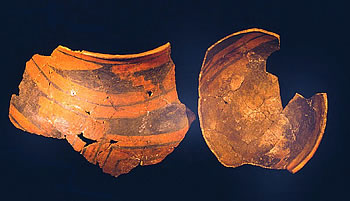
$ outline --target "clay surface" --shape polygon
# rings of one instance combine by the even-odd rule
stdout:
[[[105,172],[115,176],[126,173],[138,165],[149,165],[159,163],[182,141],[195,115],[183,105],[178,99],[175,83],[175,66],[170,57],[170,43],[157,48],[140,54],[122,55],[112,55],[95,53],[84,51],[73,51],[67,48],[60,46],[55,49],[50,56],[35,55],[27,62],[22,81],[19,86],[19,95],[12,95],[9,111],[9,118],[16,127],[30,133],[67,140],[75,150],[81,153],[89,162],[99,165]]]
[[[236,167],[245,164],[250,164],[272,169],[288,169],[292,174],[301,169],[314,154],[322,138],[326,126],[327,106],[327,97],[325,93],[319,93],[308,99],[303,98],[300,94],[296,94],[286,107],[282,108],[278,77],[266,72],[266,61],[269,55],[279,49],[280,40],[279,35],[260,29],[250,29],[227,36],[210,47],[207,52],[201,70],[199,82],[199,111],[200,123],[203,135],[209,147],[223,165],[230,167]]]

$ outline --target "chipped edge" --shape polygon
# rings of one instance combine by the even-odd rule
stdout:
[[[314,97],[319,95],[322,96],[324,107],[323,106],[324,110],[322,115],[323,117],[323,121],[321,122],[320,131],[319,133],[315,144],[309,153],[304,159],[297,164],[295,165],[293,160],[286,168],[287,170],[294,174],[304,167],[307,163],[313,156],[317,150],[323,137],[326,125],[328,109],[328,104],[327,93],[318,93],[313,96]],[[302,97],[304,97],[299,94],[298,95]]]
[[[84,50],[73,50],[67,47],[60,45],[55,49],[60,49],[66,51],[76,53],[83,55],[101,59],[133,59],[141,57],[147,56],[158,53],[160,52],[169,50],[170,52],[171,47],[170,42],[168,42],[165,44],[150,50],[139,53],[131,54],[109,54],[93,52],[88,51]]]
[[[248,29],[236,32],[225,37],[219,40],[209,47],[206,52],[202,63],[201,68],[202,69],[207,59],[208,52],[210,52],[210,50],[223,41],[231,37],[242,34],[246,33],[255,32],[259,32],[274,36],[275,37],[278,39],[280,46],[280,37],[278,34],[258,28],[251,28],[249,29]],[[199,85],[198,94],[198,115],[200,124],[201,132],[202,130],[202,135],[206,143],[210,150],[213,150],[213,148],[211,144],[208,141],[204,134],[204,129],[202,126],[203,124],[202,119],[202,113],[200,109],[201,107],[201,97],[200,82],[202,74],[202,73],[200,70],[198,81]],[[238,167],[242,165],[228,165],[222,162],[218,156],[214,151],[211,151],[216,157],[220,163],[226,167]],[[262,166],[260,167],[268,168],[270,167],[267,167]],[[248,164],[250,163],[246,163],[244,164]]]

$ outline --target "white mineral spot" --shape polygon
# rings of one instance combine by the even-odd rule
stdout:
[[[73,88],[70,93],[71,93],[71,96],[75,96],[76,94],[76,92]]]

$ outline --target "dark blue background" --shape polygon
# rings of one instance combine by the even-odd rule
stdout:
[[[260,1],[181,1],[103,1],[22,1],[8,0],[1,3],[0,11],[1,23],[1,77],[0,192],[0,200],[184,200],[347,200],[349,184],[348,160],[349,134],[348,78],[349,68],[348,10],[346,5],[340,1],[278,1],[274,2]],[[128,174],[115,178],[102,172],[100,168],[89,163],[65,141],[30,134],[15,128],[7,118],[10,95],[18,92],[18,87],[27,61],[36,53],[47,55],[60,44],[75,50],[86,50],[105,53],[118,54],[136,53],[152,49],[169,41],[172,46],[172,57],[176,66],[177,88],[180,100],[197,114],[198,76],[206,49],[215,42],[228,34],[252,27],[262,28],[281,35],[281,50],[270,56],[266,69],[279,77],[283,106],[298,92],[308,98],[318,92],[327,92],[329,100],[328,121],[324,137],[315,155],[303,169],[294,175],[285,170],[270,170],[247,165],[237,168],[226,168],[220,164],[205,144],[200,131],[198,119],[194,122],[182,143],[160,164],[136,168]]]

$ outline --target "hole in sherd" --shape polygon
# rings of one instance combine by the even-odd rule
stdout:
[[[148,96],[150,97],[154,94],[153,93],[152,91],[147,91]]]
[[[228,102],[224,100],[224,103],[227,104],[228,104]]]
[[[116,143],[119,141],[111,140],[110,141],[111,144]]]
[[[85,142],[87,144],[84,146],[87,146],[98,141],[90,139],[89,139],[83,136],[83,133],[80,133],[78,136],[81,140]]]
[[[91,114],[90,111],[85,111],[86,114],[90,115]]]

